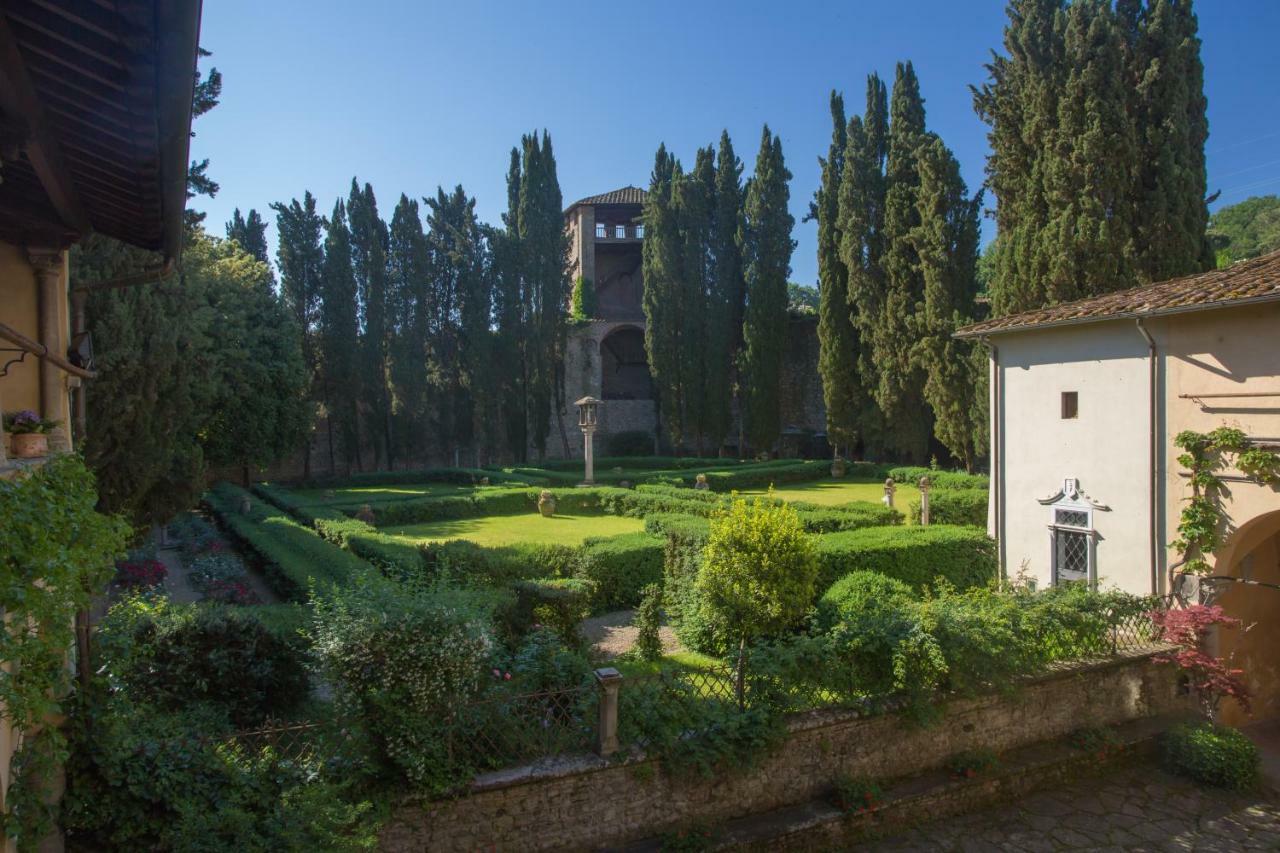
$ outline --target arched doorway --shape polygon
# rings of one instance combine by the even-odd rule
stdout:
[[[1242,620],[1242,629],[1220,631],[1216,652],[1242,670],[1253,696],[1251,717],[1244,715],[1233,702],[1223,703],[1222,721],[1236,726],[1248,722],[1280,719],[1280,510],[1261,515],[1238,527],[1218,550],[1215,573],[1253,583],[1226,583],[1217,600],[1227,615]]]
[[[625,326],[614,330],[601,341],[601,397],[605,400],[653,400],[653,389],[646,356],[643,332],[637,327]]]

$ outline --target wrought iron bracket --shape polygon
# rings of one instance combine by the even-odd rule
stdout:
[[[25,360],[28,350],[20,347],[0,347],[0,352],[16,352],[21,354],[13,358],[0,365],[0,377],[8,376],[9,368],[15,364],[21,363]]]

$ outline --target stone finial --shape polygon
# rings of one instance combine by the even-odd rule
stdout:
[[[375,514],[370,504],[365,503],[354,516],[356,520],[372,525],[375,524]]]
[[[709,483],[705,473],[700,473],[696,475],[694,488],[697,490],[705,491],[709,490]]]

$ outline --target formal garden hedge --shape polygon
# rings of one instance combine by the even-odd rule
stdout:
[[[888,528],[873,528],[829,534],[817,538],[820,565],[819,586],[823,591],[841,577],[855,571],[873,571],[901,581],[917,590],[924,590],[941,578],[960,590],[989,585],[996,577],[996,558],[994,544],[982,530],[966,526],[931,525],[927,527],[911,526]]]
[[[232,536],[245,545],[260,559],[267,580],[282,598],[303,602],[312,583],[328,585],[349,583],[352,577],[369,569],[369,564],[352,553],[333,546],[312,529],[293,519],[283,510],[232,484],[220,481],[203,499]],[[241,513],[242,506],[247,500],[250,511]]]
[[[929,498],[931,524],[971,525],[985,528],[987,522],[988,504],[988,491],[984,488],[967,488],[963,489],[932,489]],[[921,501],[917,498],[910,502],[910,516],[914,523],[919,523],[921,518]]]

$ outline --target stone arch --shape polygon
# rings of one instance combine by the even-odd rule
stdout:
[[[652,400],[654,396],[642,329],[632,325],[623,325],[613,329],[600,341],[601,395],[603,400]]]
[[[1280,510],[1264,513],[1238,526],[1217,551],[1214,574],[1257,583],[1225,583],[1216,601],[1227,615],[1239,619],[1248,630],[1237,629],[1220,631],[1215,642],[1217,654],[1231,658],[1233,665],[1240,667],[1253,695],[1253,717],[1246,716],[1231,702],[1224,703],[1221,714],[1224,722],[1237,725],[1254,720],[1280,720]]]

